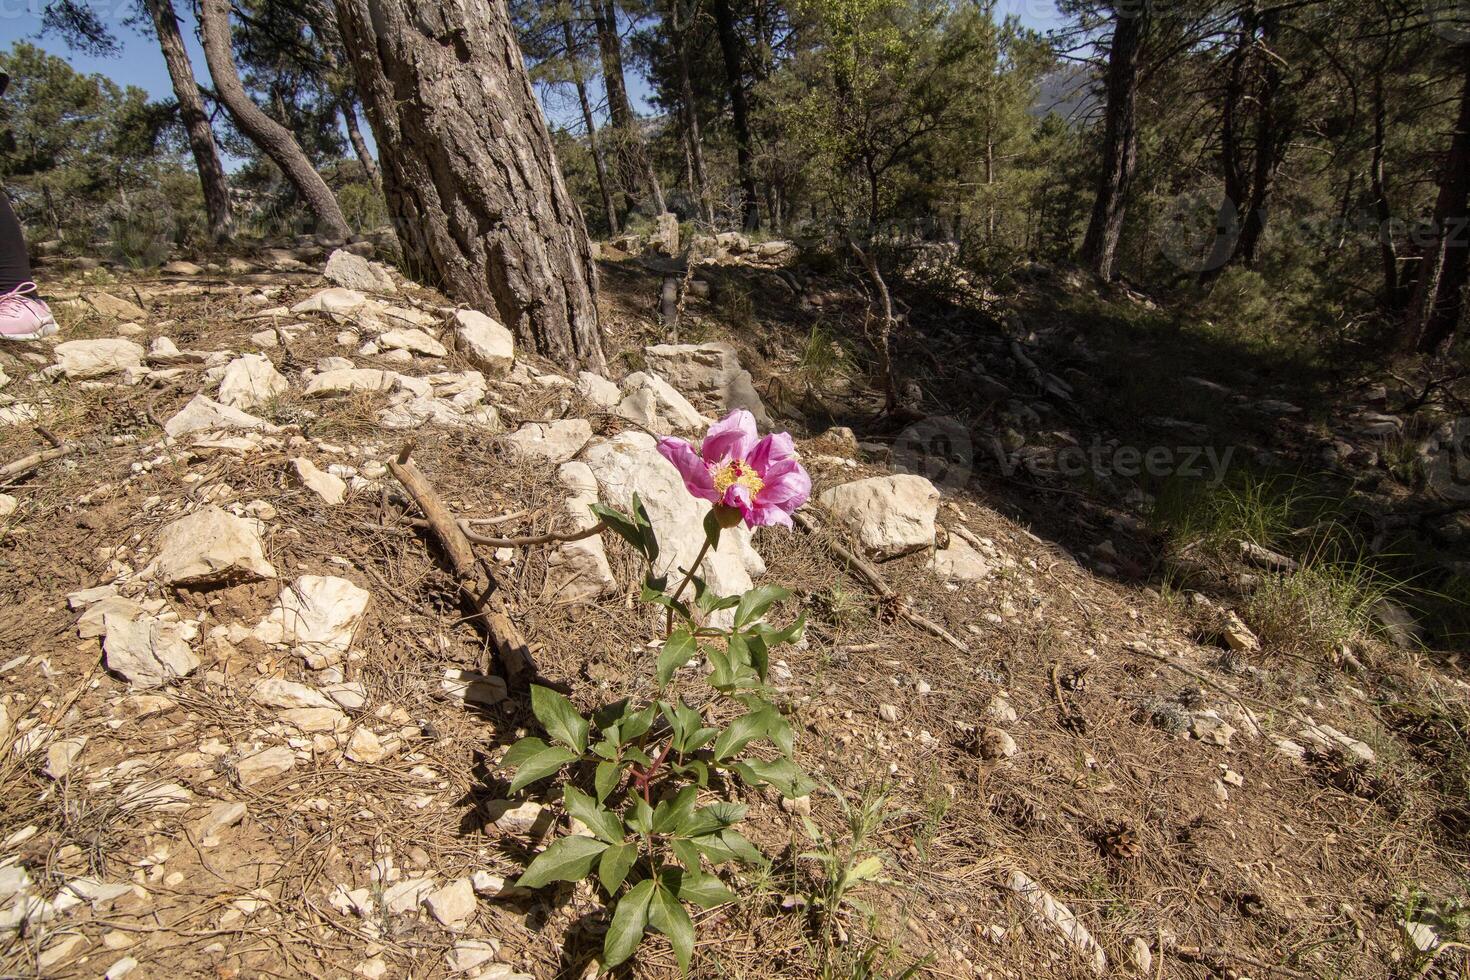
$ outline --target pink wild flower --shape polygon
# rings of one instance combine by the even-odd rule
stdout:
[[[713,503],[722,525],[733,526],[742,520],[751,527],[779,524],[792,527],[791,515],[809,499],[812,480],[799,461],[790,433],[773,433],[760,438],[753,414],[740,408],[709,428],[699,452],[683,439],[668,437],[659,440],[658,451],[678,469],[690,494]]]

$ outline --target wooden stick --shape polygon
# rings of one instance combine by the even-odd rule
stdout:
[[[72,444],[63,444],[50,449],[39,451],[15,461],[0,468],[0,485],[6,484],[20,477],[27,475],[47,462],[66,457],[74,453],[78,447]]]
[[[485,631],[499,656],[509,685],[522,690],[540,676],[524,636],[506,613],[504,601],[488,571],[477,561],[472,544],[431,483],[410,459],[413,445],[410,441],[395,460],[388,461],[390,470],[422,511],[449,564],[463,597],[478,613],[474,620]],[[489,673],[489,663],[481,662],[481,672]]]
[[[966,644],[938,624],[911,609],[906,600],[888,585],[876,568],[854,554],[840,543],[829,538],[823,538],[820,543],[867,581],[883,600],[891,603],[899,615],[911,623],[933,634],[966,655],[971,652]],[[795,523],[805,532],[813,535],[818,527],[804,514],[798,513],[793,515]]]

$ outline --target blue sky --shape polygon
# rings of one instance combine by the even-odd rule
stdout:
[[[105,74],[121,84],[141,87],[155,98],[172,98],[171,87],[164,64],[153,40],[124,24],[137,8],[133,0],[88,0],[101,19],[112,28],[122,44],[121,53],[112,57],[98,57],[71,51],[56,37],[40,37],[41,15],[46,0],[0,0],[0,48],[8,49],[17,39],[29,41],[58,56],[65,58],[80,72]],[[1053,0],[999,0],[996,10],[998,16],[1018,15],[1024,24],[1043,31],[1062,23]],[[187,1],[176,0],[175,6],[184,21],[184,33],[197,76],[207,77],[203,53],[193,33],[193,24]],[[575,112],[568,100],[554,98],[546,108],[554,124],[572,123]],[[636,101],[643,103],[647,85],[630,74],[629,88]]]

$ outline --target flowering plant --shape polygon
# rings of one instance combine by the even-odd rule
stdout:
[[[765,623],[765,616],[791,593],[777,586],[759,586],[739,596],[717,596],[696,573],[707,554],[718,546],[722,531],[744,522],[752,527],[791,523],[790,515],[808,499],[811,484],[787,433],[759,437],[751,413],[737,411],[710,428],[699,453],[681,439],[661,439],[658,451],[678,468],[690,493],[711,503],[704,545],[672,594],[654,568],[659,552],[658,538],[636,493],[630,514],[600,506],[592,508],[606,526],[630,543],[646,560],[642,600],[665,608],[664,642],[654,668],[658,697],[639,703],[624,699],[583,716],[563,694],[533,685],[531,708],[550,740],[522,738],[505,755],[500,765],[512,771],[511,794],[572,766],[561,792],[566,812],[586,828],[554,842],[533,860],[517,884],[527,888],[597,876],[613,915],[604,943],[602,965],[607,970],[632,957],[650,928],[666,936],[682,969],[687,972],[694,948],[694,927],[685,905],[709,909],[736,900],[714,869],[733,863],[765,864],[763,855],[735,828],[748,808],[728,798],[736,780],[750,787],[770,786],[787,798],[806,796],[815,785],[793,760],[793,727],[766,695],[770,649],[801,638],[806,616],[782,628]],[[670,693],[678,672],[702,655],[709,665],[701,693]],[[729,627],[715,627],[709,619],[728,610]],[[691,584],[695,587],[692,608],[682,597]]]

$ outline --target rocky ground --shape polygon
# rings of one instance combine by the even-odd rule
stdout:
[[[773,861],[770,871],[731,877],[740,903],[703,914],[694,972],[705,977],[923,974],[947,977],[1457,976],[1467,817],[1459,742],[1467,689],[1448,645],[1385,606],[1383,633],[1316,659],[1276,649],[1238,615],[1240,578],[1279,574],[1292,559],[1244,542],[1236,564],[1205,568],[1225,585],[1168,589],[1148,549],[1142,491],[1103,475],[1079,488],[1048,483],[1058,453],[1090,435],[1092,370],[1111,367],[1042,299],[985,314],[913,310],[934,366],[917,401],[966,407],[895,433],[861,428],[871,393],[847,377],[815,377],[802,343],[813,323],[842,323],[867,305],[851,280],[788,267],[793,249],[731,238],[687,284],[679,345],[654,313],[669,269],[608,247],[603,265],[612,370],[572,376],[520,353],[506,329],[352,253],[305,246],[139,275],[81,268],[47,284],[64,331],[50,342],[0,348],[0,808],[0,973],[9,977],[587,976],[608,922],[587,886],[523,893],[512,884],[531,855],[569,827],[549,788],[509,800],[495,760],[536,722],[503,680],[388,463],[405,448],[473,533],[514,538],[593,527],[588,504],[645,501],[672,566],[694,560],[703,512],[652,446],[666,432],[692,437],[735,406],[794,433],[816,483],[809,530],[733,534],[703,569],[722,594],[770,580],[791,587],[813,620],[805,644],[772,666],[772,678],[798,731],[798,759],[828,788],[794,804],[748,789],[752,838]],[[480,549],[544,676],[563,682],[581,707],[648,690],[659,617],[636,603],[635,562],[620,542],[596,537],[555,545]],[[842,838],[835,795],[885,802],[875,842],[885,873],[828,945],[808,914],[815,885],[801,815]],[[1378,410],[1292,423],[1304,410],[1266,392],[1190,377],[1256,422],[1259,454],[1308,452],[1341,466],[1403,434],[1405,419]],[[1208,445],[1221,414],[1176,419],[1164,410],[1134,417]],[[949,425],[996,439],[957,456],[932,448]],[[677,973],[669,948],[652,940],[637,957],[637,976]],[[1411,512],[1452,548],[1460,513]],[[832,555],[832,542],[863,554],[891,594]],[[1431,467],[1444,439],[1418,444]],[[1379,510],[1404,514],[1389,487]]]

